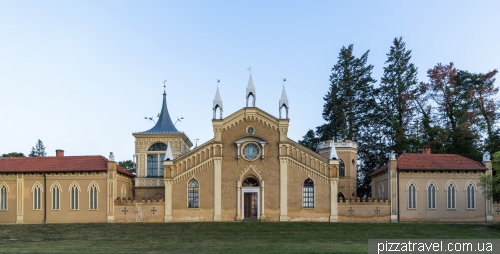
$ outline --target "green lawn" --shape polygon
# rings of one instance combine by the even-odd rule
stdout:
[[[367,253],[367,239],[403,239],[410,238],[417,239],[442,238],[446,239],[487,238],[500,239],[500,224],[485,224],[391,223],[293,223],[245,222],[219,223],[207,222],[205,223],[161,223],[69,224],[0,225],[0,253],[16,252],[14,253],[58,252],[62,253],[75,252],[110,253],[197,253],[201,252],[210,253]]]

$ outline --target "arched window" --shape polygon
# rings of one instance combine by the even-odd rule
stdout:
[[[416,209],[416,187],[414,183],[411,183],[408,188],[408,209]]]
[[[379,198],[383,199],[384,197],[384,185],[382,184],[380,184],[379,193]]]
[[[341,159],[339,159],[339,177],[345,177],[345,164],[343,160]]]
[[[91,184],[89,187],[89,209],[92,210],[97,210],[98,208],[98,189],[96,184],[95,183],[91,183]]]
[[[156,143],[151,146],[150,146],[148,150],[147,161],[147,177],[163,177],[163,162],[165,155],[167,147],[168,146],[164,143]]]
[[[77,184],[75,183],[73,183],[70,188],[70,209],[73,210],[78,210],[79,208],[79,188]]]
[[[7,210],[7,187],[4,185],[2,185],[0,191],[0,210]]]
[[[303,207],[306,208],[313,208],[314,206],[314,181],[309,178],[305,180],[303,184]]]
[[[198,208],[199,206],[199,185],[197,180],[195,179],[191,179],[188,183],[188,208]]]
[[[33,195],[33,210],[41,210],[41,187],[39,183],[36,183],[34,186],[32,191]]]
[[[126,189],[124,185],[122,185],[121,192],[121,197],[122,199],[126,197]]]
[[[435,183],[430,183],[427,189],[427,197],[428,209],[435,209],[436,207],[436,199],[435,201],[436,195],[436,188],[434,184]]]
[[[452,183],[450,183],[447,188],[447,208],[450,209],[456,209],[456,188],[454,184]]]
[[[466,191],[466,195],[467,201],[466,199],[467,205],[467,209],[474,209],[475,207],[475,188],[473,184],[471,183],[470,182],[467,186]]]
[[[60,194],[61,190],[59,185],[57,184],[55,184],[52,188],[51,190],[52,194],[52,210],[59,210],[60,208]]]
[[[250,177],[246,178],[243,182],[242,187],[259,187],[260,185],[258,180],[252,177]]]

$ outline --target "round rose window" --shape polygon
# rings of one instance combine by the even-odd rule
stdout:
[[[259,153],[259,149],[256,144],[250,143],[243,147],[243,156],[248,160],[254,160],[258,157]]]

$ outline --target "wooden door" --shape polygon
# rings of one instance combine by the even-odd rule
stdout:
[[[258,208],[257,205],[257,193],[244,193],[244,219],[257,219]]]

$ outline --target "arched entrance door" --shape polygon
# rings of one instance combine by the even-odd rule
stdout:
[[[243,181],[242,186],[242,212],[243,210],[242,216],[242,220],[255,220],[260,219],[260,195],[259,197],[260,183],[256,178],[252,177],[248,177]]]

